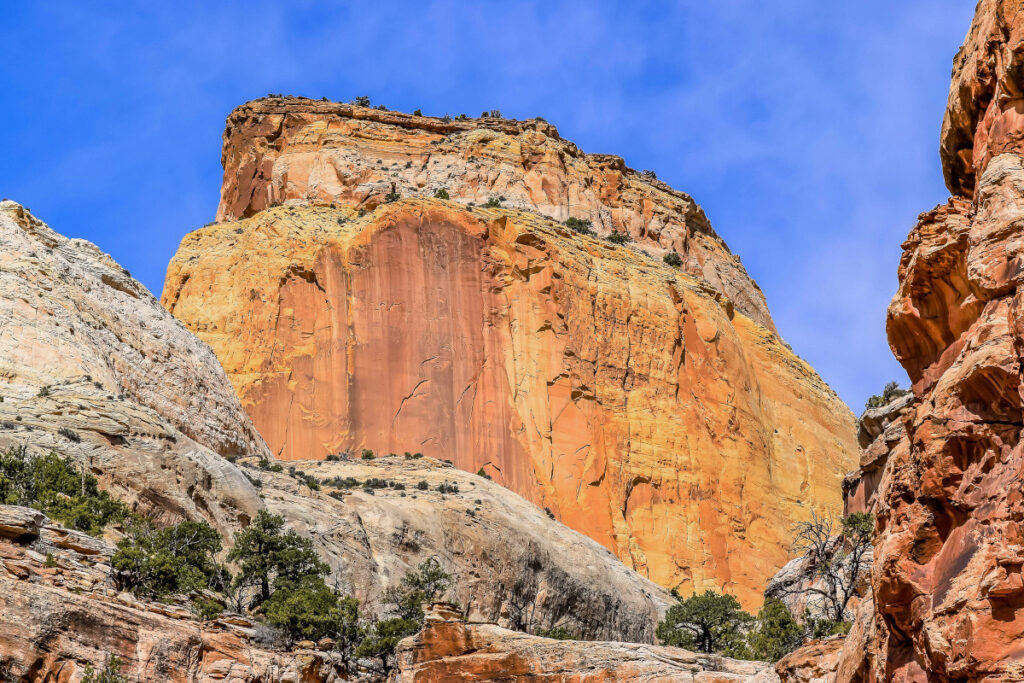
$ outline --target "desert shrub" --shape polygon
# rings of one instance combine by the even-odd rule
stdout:
[[[622,245],[632,242],[632,237],[626,233],[618,232],[613,232],[608,235],[606,239],[613,244]]]
[[[648,180],[656,180],[657,176],[655,172],[651,170],[646,170],[646,169],[641,172],[641,175]]]
[[[127,683],[127,678],[120,674],[120,670],[122,666],[121,659],[112,654],[108,654],[103,669],[97,672],[91,665],[87,664],[84,669],[83,677],[80,683]]]
[[[387,488],[389,484],[386,480],[379,478],[368,478],[364,484],[364,488],[379,489]]]
[[[595,233],[592,226],[592,221],[589,219],[582,219],[574,217],[569,217],[565,222],[566,227],[578,233],[586,235],[594,235]]]
[[[393,203],[401,198],[399,193],[395,191],[391,191],[385,195],[384,200],[387,203]]]
[[[19,505],[35,508],[66,526],[96,536],[109,524],[123,521],[130,512],[126,506],[99,489],[97,479],[68,457],[60,457],[54,452],[41,456],[32,456],[24,446],[11,448],[0,456],[0,504]]]
[[[476,474],[479,476],[489,480],[491,479],[491,476],[487,474],[483,467],[481,467]]]
[[[367,107],[371,107],[371,102],[369,97],[364,95],[355,97],[350,103],[356,106]]]
[[[417,483],[417,489],[423,491],[425,491],[429,489],[429,485],[427,481],[423,480],[421,480],[421,481]]]
[[[51,388],[47,385],[43,385],[39,390],[37,394],[38,397],[46,397],[51,395]]]
[[[249,603],[250,607],[256,607],[268,600],[274,591],[301,586],[309,578],[321,578],[329,572],[328,566],[321,560],[310,539],[284,527],[284,518],[261,510],[246,529],[236,534],[234,546],[227,556],[228,561],[239,563],[239,570],[233,581],[235,588],[254,592]]]
[[[501,208],[501,201],[496,197],[491,197],[482,205],[484,209],[485,208]]]
[[[450,199],[449,192],[448,194],[447,188],[442,187],[437,190],[434,194],[434,198],[446,200]]]
[[[192,599],[192,607],[202,620],[212,620],[219,616],[223,611],[223,604],[219,601],[206,596],[200,595]]]
[[[444,494],[453,493],[458,493],[459,489],[457,484],[453,482],[442,482],[437,489],[440,493]]]
[[[663,262],[670,266],[675,267],[679,267],[682,265],[682,261],[681,256],[675,251],[667,253],[663,256]]]
[[[160,599],[175,593],[188,593],[214,587],[221,572],[226,571],[215,562],[215,554],[220,551],[222,543],[219,533],[206,522],[185,521],[168,527],[156,528],[149,520],[135,520],[128,528],[124,537],[119,542],[111,563],[115,581],[119,588],[130,590],[137,594]]]
[[[896,398],[903,396],[911,392],[905,389],[900,388],[897,382],[893,381],[886,384],[881,395],[872,395],[867,401],[865,406],[867,409],[881,407],[887,404]]]
[[[560,626],[556,626],[550,629],[537,631],[535,635],[546,638],[557,640],[577,640],[576,635],[564,627]]]
[[[801,645],[805,629],[793,618],[786,604],[776,598],[767,598],[757,616],[755,625],[748,634],[748,639],[751,655],[756,659],[775,662]]]
[[[82,440],[78,433],[66,427],[62,427],[58,430],[58,434],[67,439],[75,443],[78,443]]]
[[[407,574],[398,586],[387,590],[384,598],[393,616],[373,623],[368,628],[364,639],[355,652],[356,656],[376,660],[378,672],[386,676],[394,666],[394,655],[397,644],[403,638],[419,631],[422,626],[424,614],[421,606],[423,602],[431,602],[441,597],[452,586],[452,578],[433,557],[420,564],[415,571]]]
[[[375,459],[375,455],[373,451],[369,449],[364,448],[361,453],[361,460],[371,460]]]
[[[413,113],[414,116],[422,117],[423,116],[422,111],[421,109],[416,109]]]
[[[291,640],[318,640],[325,637],[335,638],[339,632],[346,632],[354,624],[358,624],[359,615],[358,602],[352,598],[340,596],[329,588],[320,576],[308,576],[296,584],[275,590],[263,605],[267,623],[279,629]]]
[[[740,658],[748,656],[744,633],[754,618],[743,610],[735,597],[727,594],[719,594],[709,589],[705,593],[681,600],[667,611],[665,617],[657,626],[656,635],[663,644],[675,646],[707,653],[714,653]]]

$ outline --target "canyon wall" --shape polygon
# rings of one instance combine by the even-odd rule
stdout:
[[[848,510],[871,510],[877,516],[871,601],[864,601],[830,681],[1024,681],[1024,522],[1021,359],[1024,349],[1024,169],[1024,4],[1017,0],[981,0],[967,37],[954,62],[948,106],[942,128],[941,159],[951,200],[921,215],[904,244],[899,269],[899,288],[888,309],[887,330],[891,348],[910,376],[914,395],[867,416],[861,442],[865,447],[859,473],[846,481]],[[780,668],[783,680],[801,680]]]
[[[220,216],[233,219],[188,234],[170,265],[162,301],[167,308],[215,350],[257,427],[280,459],[317,458],[344,451],[419,452],[492,477],[599,542],[654,582],[686,592],[713,587],[735,593],[749,608],[758,606],[766,579],[787,561],[790,526],[811,513],[839,509],[841,476],[857,462],[853,415],[825,383],[777,337],[756,288],[689,198],[624,168],[598,193],[594,158],[582,155],[542,122],[436,120],[305,100],[254,102],[232,113],[225,139],[225,181]],[[597,230],[634,233],[635,246],[619,246],[568,229],[540,213],[566,215],[562,193],[576,198],[571,215],[591,218]],[[502,193],[502,206],[485,208],[430,197],[442,184],[452,197],[479,199]],[[681,269],[662,263],[657,239],[685,252]],[[562,187],[547,200],[529,188]],[[394,185],[398,195],[417,193],[428,198],[384,197]]]

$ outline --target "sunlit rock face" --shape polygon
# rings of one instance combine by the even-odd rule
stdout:
[[[872,614],[861,608],[857,626],[843,650],[847,667],[838,669],[837,680],[914,681],[1003,681],[1024,679],[1024,503],[1020,481],[1024,460],[1020,436],[1022,421],[1021,353],[1024,348],[1024,299],[1021,294],[1024,211],[1024,121],[1021,117],[1024,77],[1024,9],[1017,0],[981,0],[963,47],[955,58],[949,102],[942,130],[942,162],[952,199],[921,216],[906,241],[899,269],[899,289],[889,307],[887,326],[890,345],[913,382],[914,399],[879,416],[861,462],[861,473],[847,480],[847,508],[874,510],[877,520],[872,582],[874,605]]]
[[[222,158],[225,172],[217,221],[235,220],[279,204],[324,204],[368,208],[380,203],[392,192],[402,197],[430,197],[443,187],[453,201],[482,203],[499,196],[504,207],[528,210],[561,222],[570,217],[592,220],[594,230],[602,237],[615,230],[629,235],[659,257],[671,249],[682,255],[684,271],[711,284],[731,300],[737,309],[769,329],[775,330],[761,291],[712,228],[700,206],[687,194],[674,190],[648,172],[640,173],[626,166],[622,158],[604,154],[586,154],[559,136],[557,128],[541,119],[522,121],[491,118],[447,120],[309,99],[268,97],[238,106],[227,119]]]
[[[815,511],[839,510],[841,476],[856,463],[854,421],[844,403],[769,329],[742,313],[723,292],[640,251],[576,233],[533,212],[473,207],[436,199],[404,199],[360,211],[350,206],[281,206],[260,211],[249,218],[209,226],[186,236],[169,269],[162,302],[215,350],[249,413],[277,457],[319,458],[342,451],[421,452],[471,472],[481,471],[607,547],[630,566],[662,585],[686,592],[712,587],[736,593],[749,608],[759,604],[766,579],[786,562],[792,524]]]

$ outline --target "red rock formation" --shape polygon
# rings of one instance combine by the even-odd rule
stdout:
[[[606,546],[631,566],[663,586],[679,586],[683,592],[725,587],[755,609],[767,578],[786,562],[792,522],[817,511],[838,509],[840,475],[854,464],[853,417],[826,384],[771,331],[738,312],[723,294],[638,251],[582,236],[534,214],[503,209],[470,209],[450,201],[399,200],[361,215],[351,209],[276,207],[239,221],[207,227],[186,237],[168,272],[163,301],[174,314],[214,348],[266,442],[282,458],[318,458],[342,450],[423,453],[490,476]]]
[[[891,347],[913,381],[914,400],[882,421],[862,460],[862,473],[848,482],[848,509],[872,509],[878,518],[872,582],[874,609],[862,608],[835,681],[1024,681],[1024,524],[1021,357],[1024,352],[1024,296],[1018,286],[1024,278],[1024,119],[1021,115],[1024,74],[1024,4],[1018,0],[981,0],[965,43],[955,60],[949,103],[942,131],[942,158],[948,187],[954,196],[948,203],[921,215],[906,242],[899,269],[900,287],[889,308],[887,327]]]

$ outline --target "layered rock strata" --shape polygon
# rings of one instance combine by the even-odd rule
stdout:
[[[551,683],[605,683],[615,681],[701,683],[771,683],[779,681],[770,666],[762,662],[740,661],[673,648],[617,642],[588,642],[552,640],[506,630],[490,624],[467,623],[452,616],[438,615],[438,610],[428,614],[428,622],[420,633],[401,642],[398,650],[396,671],[390,680],[394,683],[436,683],[456,681],[533,681]]]
[[[672,250],[683,256],[683,269],[724,293],[742,313],[774,330],[762,292],[713,229],[695,200],[657,180],[650,172],[638,173],[617,156],[586,154],[559,136],[557,128],[541,119],[518,121],[492,117],[445,119],[300,98],[268,97],[241,105],[228,116],[222,155],[224,178],[216,220],[223,222],[251,216],[271,206],[286,204],[319,204],[371,209],[393,193],[403,197],[430,197],[443,188],[454,201],[482,203],[498,197],[505,206],[536,212],[559,222],[571,217],[591,220],[598,234],[623,233],[653,249],[657,256]]]
[[[338,680],[344,670],[337,656],[328,651],[275,652],[260,644],[258,624],[237,616],[201,622],[184,604],[146,602],[113,590],[110,578],[110,560],[114,548],[105,542],[56,525],[34,510],[0,505],[0,681],[81,681],[87,666],[101,671],[111,655],[121,660],[120,674],[126,679],[143,683],[297,683],[327,683]]]
[[[322,457],[343,451],[416,452],[453,461],[459,469],[487,474],[599,542],[654,582],[688,592],[713,587],[735,593],[749,607],[757,607],[766,579],[786,562],[791,524],[815,511],[838,509],[840,477],[853,465],[856,451],[852,415],[826,384],[771,331],[740,312],[721,292],[637,250],[581,235],[532,213],[430,200],[400,200],[373,209],[279,206],[235,222],[212,225],[186,236],[169,269],[162,302],[215,350],[274,454],[286,459]]]

